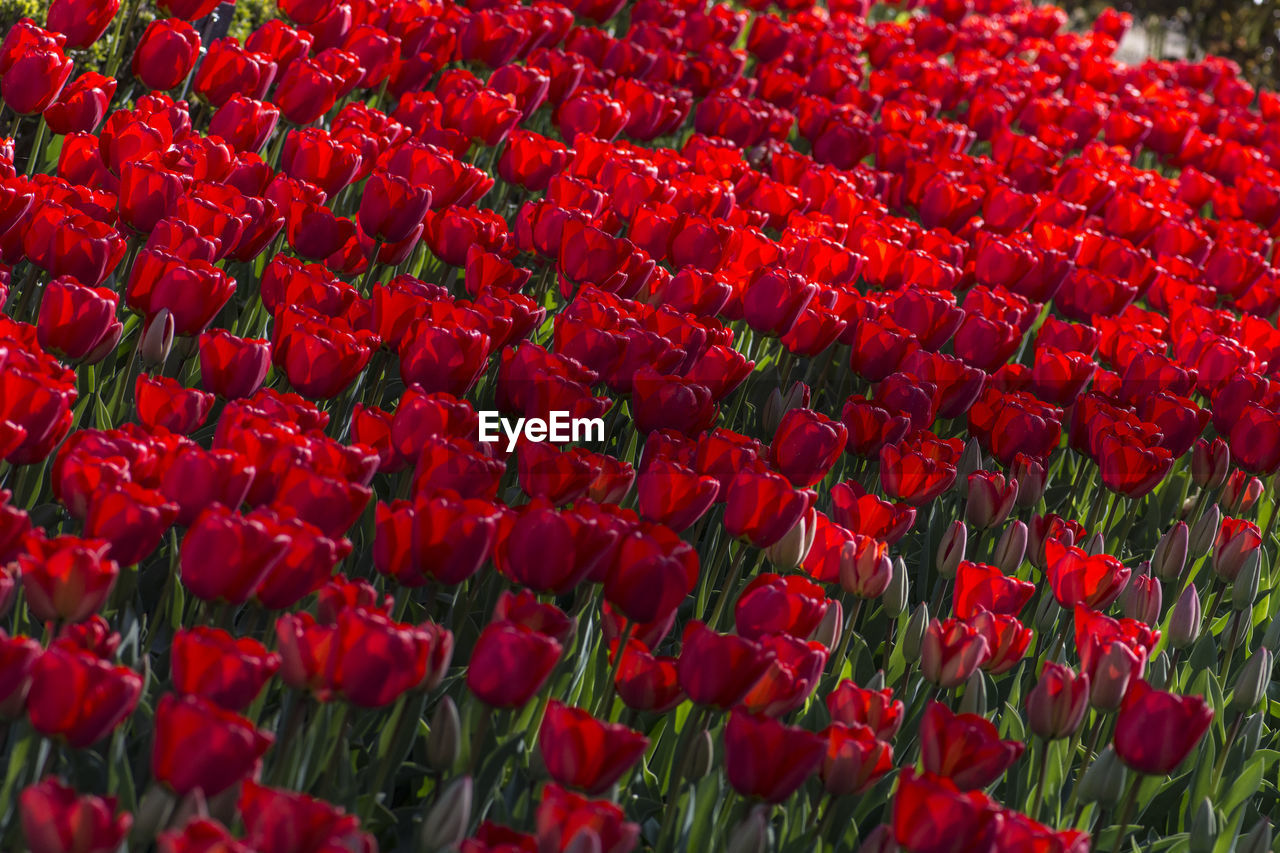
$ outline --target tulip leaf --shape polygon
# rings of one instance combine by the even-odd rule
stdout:
[[[724,776],[719,773],[711,773],[701,779],[691,790],[689,795],[693,805],[692,820],[688,830],[688,842],[682,849],[693,850],[712,850],[712,835],[717,823],[717,806],[721,800],[721,782]]]
[[[1256,793],[1261,787],[1266,770],[1271,758],[1267,756],[1259,754],[1248,762],[1228,790],[1220,805],[1223,812],[1229,814]]]
[[[1005,702],[1005,713],[1001,716],[1000,735],[1003,739],[1009,739],[1021,741],[1025,741],[1025,725],[1016,707],[1010,702]]]

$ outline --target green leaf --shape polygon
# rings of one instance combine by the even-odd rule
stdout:
[[[1260,789],[1269,762],[1266,756],[1258,755],[1248,762],[1228,790],[1219,807],[1224,813],[1230,814],[1240,805],[1244,803]]]
[[[687,843],[683,848],[689,850],[712,850],[712,835],[716,825],[717,806],[721,799],[721,784],[723,777],[721,773],[710,773],[697,783],[690,793],[694,806]]]

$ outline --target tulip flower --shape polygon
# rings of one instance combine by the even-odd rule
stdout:
[[[822,764],[827,744],[821,736],[798,728],[790,727],[771,719],[757,717],[740,710],[734,710],[725,729],[725,771],[730,783],[740,794],[777,804],[789,797]]]
[[[608,789],[639,760],[649,743],[649,738],[622,725],[598,721],[584,710],[569,707],[554,699],[547,706],[538,736],[539,748],[548,771],[557,783],[592,794],[600,794]]]
[[[82,749],[96,743],[112,731],[134,710],[142,691],[142,678],[132,669],[114,666],[87,652],[54,645],[37,659],[31,671],[31,682],[27,702],[27,715],[33,727],[46,736],[63,738],[73,748]]]
[[[927,707],[921,723],[921,759],[925,771],[949,780],[962,791],[982,789],[1000,776],[1025,750],[1023,742],[1000,740],[995,726],[983,717],[971,714],[954,714],[944,705],[935,701]]]
[[[1199,743],[1212,721],[1213,711],[1200,696],[1181,696],[1154,689],[1146,681],[1138,680],[1130,690],[1118,714],[1114,742],[1116,753],[1123,763],[1139,773],[1161,776],[1172,772],[1183,762]]]
[[[928,623],[921,648],[921,666],[926,679],[944,689],[951,689],[964,683],[977,668],[992,655],[989,642],[978,629],[962,621],[954,619],[935,620]]]
[[[153,776],[181,796],[199,788],[208,796],[215,796],[250,774],[254,765],[272,743],[272,737],[255,729],[248,720],[198,697],[167,694],[157,704],[151,769]]]
[[[561,644],[553,638],[538,633],[530,628],[510,622],[492,622],[484,629],[476,643],[467,670],[467,686],[480,700],[493,707],[514,708],[526,704],[545,682],[560,657]]]
[[[1038,736],[1046,740],[1052,740],[1070,736],[1078,730],[1088,709],[1089,690],[1090,682],[1087,673],[1077,674],[1068,668],[1050,661],[1045,663],[1039,679],[1026,700],[1028,719],[1031,730]]]
[[[22,790],[19,801],[23,835],[30,853],[63,853],[70,850],[79,853],[109,853],[118,849],[132,825],[132,817],[127,813],[116,814],[116,801],[114,797],[82,796],[53,777]]]

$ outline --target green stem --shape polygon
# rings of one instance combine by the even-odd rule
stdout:
[[[634,631],[634,623],[629,619],[624,619],[623,631],[619,637],[613,660],[610,667],[608,683],[601,692],[601,700],[595,711],[595,717],[611,722],[612,716],[611,712],[616,694],[616,682],[626,647]],[[608,654],[608,642],[602,642],[602,648]]]
[[[746,544],[740,544],[739,551],[733,562],[729,575],[722,588],[711,616],[706,623],[709,628],[715,631],[727,605],[728,601],[734,594],[742,573],[743,566],[748,548]]]
[[[1111,853],[1119,853],[1123,842],[1128,833],[1142,778],[1141,774],[1135,772],[1128,788],[1120,814],[1121,818],[1119,824],[1120,828],[1111,849]]]
[[[1046,740],[1041,742],[1041,749],[1039,758],[1038,775],[1035,794],[1030,813],[1032,820],[1038,821],[1044,799],[1046,785],[1049,753],[1051,742]]]

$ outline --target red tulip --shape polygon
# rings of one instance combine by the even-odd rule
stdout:
[[[956,619],[941,620],[935,619],[927,627],[922,645],[921,668],[925,679],[944,689],[952,689],[964,683],[973,672],[992,655],[988,641],[976,627]]]
[[[891,745],[879,739],[871,728],[860,724],[848,725],[834,723],[823,732],[827,740],[826,752],[821,769],[821,775],[826,792],[832,796],[861,795],[893,768],[893,750]]]
[[[1197,746],[1212,722],[1213,711],[1202,697],[1177,695],[1154,689],[1147,682],[1139,680],[1131,688],[1118,714],[1114,742],[1117,756],[1129,767],[1139,773],[1161,776],[1173,772]]]
[[[248,600],[273,564],[283,557],[288,545],[288,538],[274,533],[260,521],[215,504],[203,511],[188,530],[182,541],[179,564],[183,585],[197,598],[240,603]]]
[[[492,622],[480,633],[467,668],[467,687],[483,702],[496,708],[515,708],[525,705],[543,685],[558,661],[561,653],[561,644],[554,639],[512,622]]]
[[[783,802],[822,764],[827,744],[823,736],[798,728],[785,726],[778,721],[749,714],[735,708],[725,729],[725,771],[730,783],[740,794],[773,803]]]
[[[280,664],[280,655],[268,653],[261,643],[249,637],[237,639],[219,629],[200,626],[192,629],[176,631],[172,641],[171,664],[174,689],[179,694],[201,696],[230,711],[241,711],[251,703]]]
[[[977,791],[961,792],[948,780],[907,768],[900,774],[898,791],[894,799],[892,822],[894,837],[902,847],[915,853],[971,853],[996,849],[996,836],[1000,823],[996,805],[984,794]]]
[[[667,712],[681,703],[686,698],[677,676],[677,659],[670,657],[659,657],[652,655],[641,641],[631,639],[621,652],[622,656],[615,683],[619,696],[629,708],[642,711]],[[615,647],[612,654],[616,656],[619,652]]]
[[[254,728],[249,720],[199,697],[166,694],[158,701],[155,716],[151,764],[152,776],[181,797],[199,788],[207,797],[215,796],[248,776],[273,741],[272,736]]]
[[[741,471],[728,486],[724,524],[729,533],[737,538],[746,540],[757,547],[765,548],[776,543],[792,529],[808,511],[812,502],[813,492],[795,489],[784,477],[767,472]]]
[[[55,644],[36,660],[31,675],[31,686],[27,701],[27,713],[33,727],[45,736],[62,738],[75,749],[82,749],[97,742],[117,727],[134,710],[142,691],[142,678],[132,669],[114,666],[88,652],[63,647]]]
[[[1055,539],[1049,539],[1044,543],[1047,577],[1056,598],[1062,607],[1072,607],[1080,603],[1094,609],[1104,609],[1116,600],[1128,581],[1131,571],[1116,558],[1105,554],[1090,556],[1080,549],[1063,543]]]
[[[323,800],[293,791],[269,788],[249,779],[244,782],[237,806],[245,825],[247,848],[261,853],[289,853],[296,850],[335,851],[351,851],[355,853],[375,853],[377,846],[373,836],[360,830],[360,824],[355,816],[345,814],[341,809]]]
[[[119,574],[118,563],[106,556],[111,544],[103,539],[83,539],[69,535],[47,539],[41,532],[28,537],[25,543],[26,551],[18,557],[23,585],[28,605],[36,617],[43,621],[78,623],[95,613],[105,602]]]
[[[132,826],[132,817],[127,813],[116,814],[117,803],[114,797],[82,796],[53,777],[23,789],[18,798],[23,835],[30,853],[115,853]]]
[[[1069,668],[1050,661],[1045,663],[1039,679],[1027,698],[1026,702],[1028,723],[1032,732],[1046,741],[1072,736],[1079,728],[1088,710],[1090,680],[1086,673],[1077,674]]]
[[[539,748],[545,765],[552,778],[561,785],[582,790],[588,794],[598,794],[607,790],[641,758],[650,741],[647,737],[623,725],[599,721],[583,710],[567,706],[553,699],[547,706],[538,736]]]
[[[149,89],[165,91],[178,87],[190,74],[200,53],[200,37],[188,22],[175,17],[157,19],[151,22],[144,31],[134,51],[131,67],[135,76]]]
[[[818,483],[836,462],[845,446],[848,433],[844,424],[807,409],[792,409],[784,414],[775,433],[771,449],[771,457],[778,470],[797,487],[804,488]]]
[[[760,644],[738,636],[717,634],[701,622],[693,621],[685,628],[681,653],[678,662],[679,683],[693,703],[725,710],[738,703],[765,673],[773,657]]]
[[[575,845],[575,839],[586,838],[595,843],[584,843],[580,846],[598,847],[602,853],[630,853],[639,841],[640,828],[637,824],[626,821],[624,812],[620,807],[606,800],[590,800],[568,791],[553,783],[545,786],[535,817],[538,850],[562,853]]]
[[[1005,576],[997,567],[961,560],[956,574],[953,604],[956,616],[967,620],[983,609],[995,614],[1017,615],[1035,594],[1035,587],[1032,583]]]

